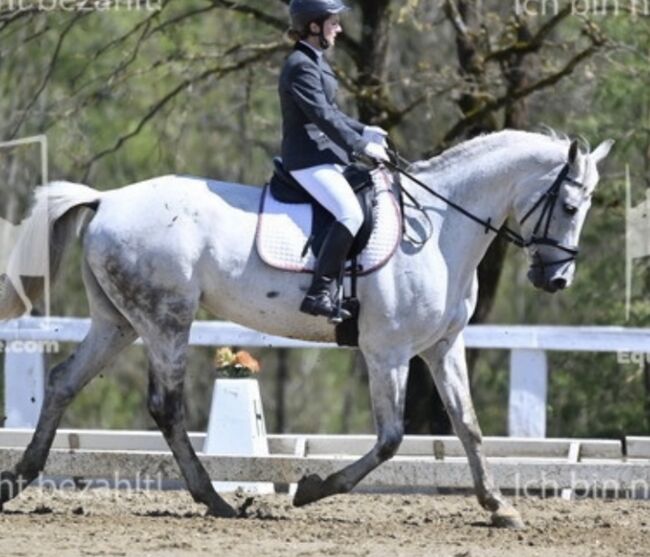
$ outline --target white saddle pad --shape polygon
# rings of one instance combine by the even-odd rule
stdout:
[[[258,222],[256,240],[257,251],[263,261],[274,268],[296,272],[313,272],[315,259],[310,249],[303,257],[303,252],[312,230],[312,209],[310,204],[285,204],[272,197],[268,184],[264,189]],[[376,203],[373,208],[374,228],[367,245],[357,260],[360,267],[359,275],[368,274],[380,268],[391,258],[398,246],[402,235],[402,222],[398,203],[392,191],[390,174],[383,171],[375,171],[372,176],[376,190]]]

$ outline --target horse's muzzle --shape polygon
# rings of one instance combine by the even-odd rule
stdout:
[[[535,288],[541,289],[549,293],[554,293],[569,287],[572,283],[574,271],[574,262],[571,261],[554,264],[545,265],[538,253],[534,253],[533,262],[527,274],[528,278]]]

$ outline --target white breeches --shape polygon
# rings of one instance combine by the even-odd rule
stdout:
[[[341,166],[331,164],[327,164],[294,171],[290,173],[317,201],[355,236],[363,224],[364,216],[359,203],[351,187],[343,175]]]

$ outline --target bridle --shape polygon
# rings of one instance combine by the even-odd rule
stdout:
[[[392,145],[389,152],[394,160],[383,163],[390,169],[405,176],[414,183],[476,223],[482,225],[486,234],[492,232],[517,246],[521,248],[528,248],[532,246],[550,246],[567,254],[565,258],[544,262],[535,251],[532,266],[542,268],[574,261],[578,257],[579,249],[577,245],[567,245],[549,236],[549,229],[562,185],[567,182],[582,187],[582,183],[568,176],[570,168],[569,162],[565,164],[552,184],[524,215],[519,224],[523,226],[528,219],[541,209],[530,239],[526,239],[517,232],[506,225],[498,228],[493,225],[492,218],[482,219],[434,190],[416,178],[399,164],[402,163],[411,164],[401,157]],[[433,227],[427,212],[416,199],[401,186],[401,191],[426,218],[432,231]],[[423,245],[429,238],[422,240],[407,238],[418,245]]]
[[[532,267],[539,266],[544,267],[562,264],[574,261],[578,257],[579,249],[577,245],[566,245],[554,239],[549,236],[549,230],[555,208],[556,208],[561,186],[566,182],[579,187],[583,187],[582,183],[568,176],[570,166],[567,162],[563,167],[553,183],[539,199],[534,204],[520,221],[520,227],[541,207],[541,211],[535,225],[530,239],[524,243],[522,247],[536,246],[541,245],[551,246],[568,254],[565,258],[556,260],[543,262],[535,252],[537,260],[533,262]],[[539,230],[543,228],[543,236],[538,236]]]

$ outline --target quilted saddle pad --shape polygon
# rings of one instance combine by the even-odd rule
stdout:
[[[315,259],[311,249],[304,253],[312,228],[312,204],[288,204],[280,202],[272,196],[268,184],[263,191],[256,236],[256,245],[259,256],[267,264],[280,270],[296,272],[313,272]],[[402,237],[402,224],[399,204],[392,189],[392,185],[384,174],[377,174],[374,179],[374,186],[376,193],[376,201],[373,208],[374,227],[367,245],[357,259],[360,275],[368,274],[380,268],[389,260],[396,250]]]

